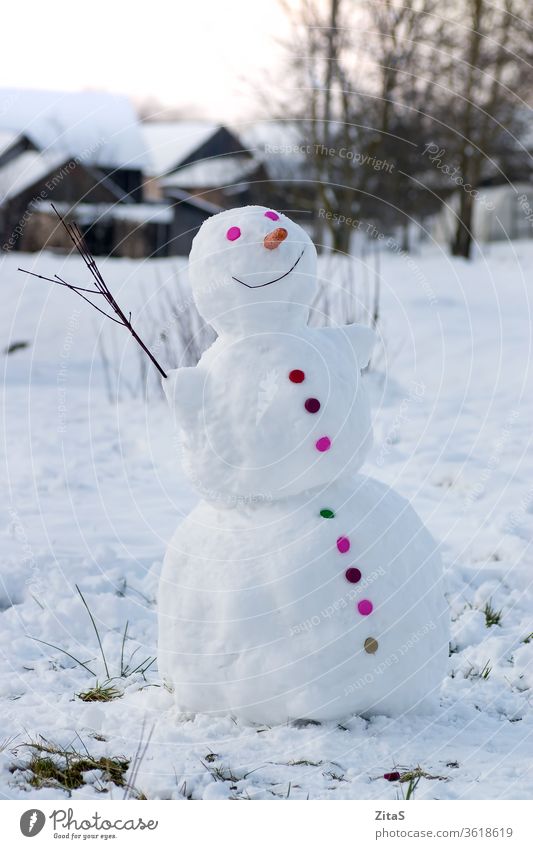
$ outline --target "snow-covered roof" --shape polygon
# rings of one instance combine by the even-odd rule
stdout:
[[[208,122],[192,121],[169,121],[167,122],[147,122],[142,125],[142,131],[150,162],[147,169],[151,176],[161,176],[176,168],[198,148],[206,142],[220,129],[220,125]]]
[[[69,159],[62,153],[54,152],[42,153],[35,151],[25,151],[0,168],[0,205],[5,201],[16,195],[36,182],[47,176],[50,172],[64,164]]]
[[[246,156],[234,155],[225,155],[207,159],[189,164],[166,176],[161,182],[163,187],[175,186],[192,189],[204,189],[234,184],[247,179],[258,167],[258,162]]]
[[[113,217],[116,219],[140,223],[171,223],[173,216],[172,206],[168,206],[163,204],[140,204],[118,204],[113,207]]]
[[[75,157],[86,164],[111,168],[145,168],[148,160],[139,122],[131,103],[127,97],[104,92],[59,92],[39,90],[0,89],[0,131],[8,131],[25,135],[41,150],[62,151],[64,155]]]
[[[0,156],[13,145],[20,137],[20,133],[7,130],[0,130]]]
[[[72,214],[77,221],[89,224],[97,220],[102,220],[109,218],[116,220],[122,220],[140,224],[159,223],[170,223],[173,217],[172,207],[164,204],[125,204],[85,203],[72,204],[67,202],[53,203],[60,214]],[[50,201],[46,200],[40,200],[33,205],[33,209],[38,212],[52,212]]]
[[[287,121],[275,120],[264,120],[239,126],[236,131],[243,142],[243,146],[257,159],[267,165],[270,176],[275,179],[283,178],[291,174],[295,176],[305,167],[306,162],[313,153],[312,142],[308,135],[304,124],[291,119]]]

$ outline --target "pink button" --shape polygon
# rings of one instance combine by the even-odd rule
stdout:
[[[357,606],[358,610],[361,615],[366,616],[370,614],[373,610],[373,605],[371,601],[366,599],[364,599],[359,602]]]
[[[331,441],[329,437],[323,436],[317,440],[315,447],[320,452],[324,452],[328,450],[331,446]]]
[[[226,238],[231,241],[235,241],[241,236],[241,232],[240,228],[236,226],[231,226],[228,230],[226,234]]]
[[[337,540],[337,548],[340,553],[345,553],[349,551],[350,547],[350,540],[346,537],[339,537]]]

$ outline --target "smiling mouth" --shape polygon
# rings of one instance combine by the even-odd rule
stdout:
[[[306,248],[304,247],[301,253],[289,270],[280,276],[272,280],[262,284],[256,285],[251,285],[236,277],[232,277],[233,280],[249,288],[255,289],[256,288],[262,288],[277,282],[281,280],[290,274],[298,264],[302,257]]]

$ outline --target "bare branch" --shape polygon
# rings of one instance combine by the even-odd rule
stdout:
[[[76,223],[72,224],[66,221],[53,204],[52,208],[93,278],[97,289],[89,289],[73,285],[55,275],[55,278],[50,278],[20,269],[24,273],[64,286],[80,296],[96,310],[107,318],[125,327],[158,370],[163,377],[167,377],[166,373],[133,327],[131,320],[131,311],[128,319],[107,286],[78,226]],[[81,292],[87,292],[94,295],[102,295],[118,318],[114,318],[91,301]]]

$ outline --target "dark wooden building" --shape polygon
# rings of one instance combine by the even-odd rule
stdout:
[[[30,91],[13,93],[0,90],[0,249],[34,251],[47,247],[62,251],[71,247],[53,212],[52,203],[69,220],[77,222],[93,254],[138,257],[188,255],[194,236],[205,219],[229,207],[256,203],[275,206],[267,168],[229,127],[202,121],[139,122],[127,98],[95,92],[70,93]]]

